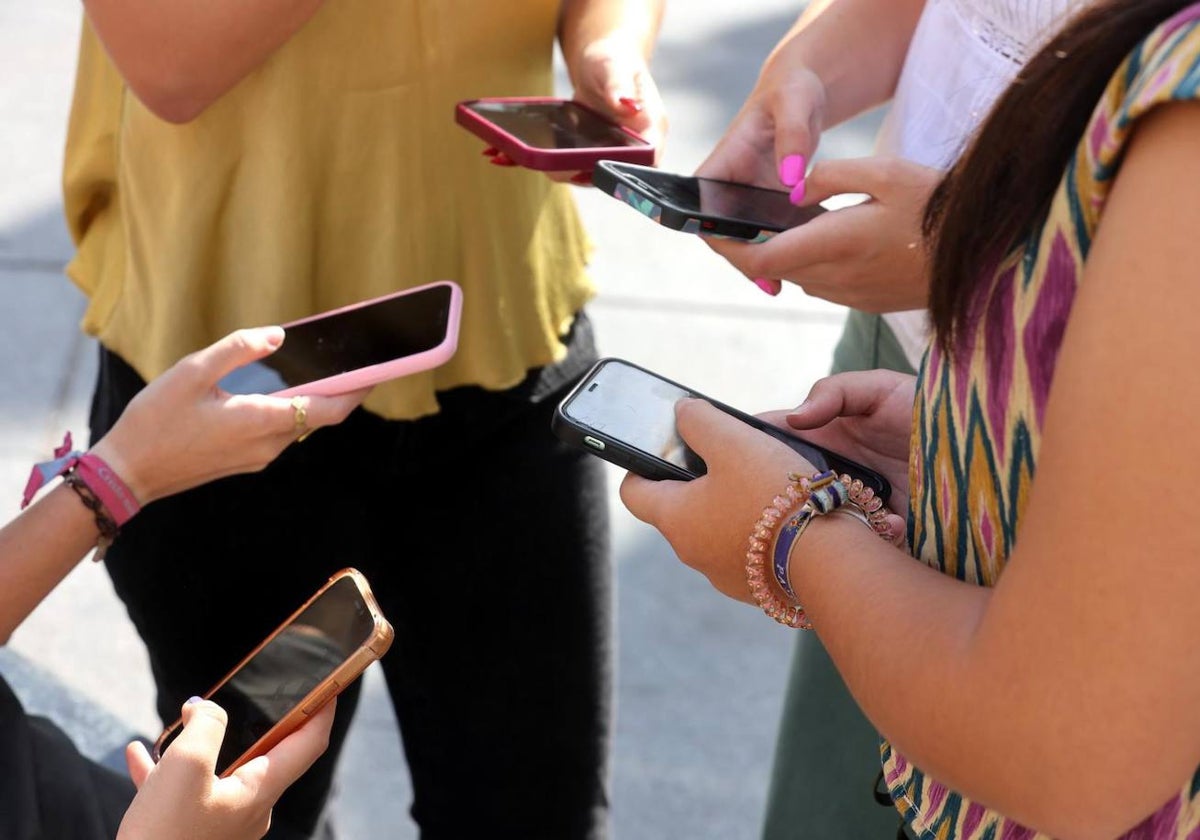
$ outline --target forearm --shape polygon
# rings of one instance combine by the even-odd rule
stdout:
[[[94,516],[69,487],[60,484],[30,508],[0,530],[0,610],[0,643],[6,643],[14,631],[96,543],[99,535]]]
[[[562,0],[558,31],[561,48],[568,67],[572,67],[580,54],[589,45],[606,37],[619,36],[627,38],[641,50],[643,56],[648,60],[652,54],[661,23],[665,0]]]
[[[793,68],[810,70],[822,81],[826,93],[824,128],[831,127],[892,98],[918,20],[925,4],[924,0],[814,0],[774,49],[764,65],[763,74],[785,72]]]
[[[194,118],[263,62],[299,30],[323,4],[325,0],[260,0],[251,4],[232,0],[167,0],[83,0],[88,18],[117,68],[134,93],[151,110],[166,120],[182,123]]]
[[[1107,724],[1120,728],[1119,714],[1105,714],[1108,723],[1093,720],[1104,703],[1096,700],[1090,656],[1064,654],[1072,633],[1011,624],[1011,610],[1000,610],[996,591],[957,580],[891,548],[849,517],[823,517],[812,524],[794,553],[790,572],[809,616],[857,703],[875,726],[905,758],[938,781],[1021,822],[1060,837],[1112,836],[1114,827],[1132,825],[1130,821],[1102,822],[1114,793],[1095,780],[1109,760],[1126,767],[1119,739],[1108,740]]]

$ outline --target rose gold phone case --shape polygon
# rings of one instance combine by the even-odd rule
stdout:
[[[374,630],[371,636],[328,677],[307,694],[299,703],[222,773],[221,778],[227,777],[248,761],[267,752],[321,709],[347,686],[361,675],[370,664],[383,656],[390,647],[395,631],[383,615],[366,579],[360,572],[351,567],[336,573],[314,594],[203,696],[208,699],[230,680],[269,643],[294,622],[305,610],[334,584],[345,578],[353,580],[374,622]],[[182,724],[181,717],[163,731],[154,746],[153,755],[156,762],[161,758],[165,742]]]

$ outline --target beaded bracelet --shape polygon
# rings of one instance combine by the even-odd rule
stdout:
[[[783,493],[773,498],[772,503],[763,510],[750,535],[745,568],[751,593],[754,599],[767,615],[780,624],[797,629],[811,629],[811,624],[800,604],[785,605],[771,590],[766,571],[766,553],[771,547],[775,537],[775,530],[781,520],[805,502],[808,496],[807,479],[789,481]]]
[[[888,512],[871,488],[845,474],[839,476],[832,472],[822,472],[808,478],[789,473],[789,483],[783,493],[773,498],[771,505],[765,508],[750,535],[745,568],[751,594],[766,614],[777,622],[796,629],[813,629],[797,598],[789,576],[791,550],[814,516],[838,512],[845,513],[861,521],[880,537],[892,540],[886,519]],[[787,605],[773,593],[766,571],[768,552],[771,556],[771,577],[793,603]]]

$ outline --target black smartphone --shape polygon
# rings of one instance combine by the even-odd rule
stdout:
[[[232,394],[329,395],[345,393],[442,364],[454,354],[457,345],[462,299],[460,287],[449,281],[442,281],[373,299],[283,325],[286,340],[272,355],[228,373],[217,385]]]
[[[527,168],[546,171],[591,170],[598,160],[607,159],[651,164],[654,160],[655,148],[643,138],[617,124],[602,114],[576,101],[551,98],[517,98],[478,99],[457,103],[455,115],[458,123],[504,153],[517,164]]]
[[[708,470],[702,459],[686,445],[676,430],[674,408],[679,399],[699,398],[790,446],[820,471],[831,470],[859,479],[885,502],[892,491],[885,477],[862,465],[625,360],[608,358],[599,360],[557,408],[551,424],[557,437],[641,476],[657,480],[690,480],[704,475]]]
[[[388,650],[395,632],[382,614],[365,578],[355,569],[345,569],[332,576],[326,584],[204,696],[224,708],[229,720],[214,772],[220,777],[226,776],[251,759],[265,753],[312,716]],[[183,729],[179,719],[161,734],[152,753],[158,761]]]
[[[826,212],[820,205],[797,207],[791,203],[788,193],[732,182],[675,174],[648,167],[613,161],[600,161],[593,171],[593,182],[599,189],[628,204],[652,220],[670,228],[689,233],[728,237],[750,241],[762,241],[775,234],[806,223]]]

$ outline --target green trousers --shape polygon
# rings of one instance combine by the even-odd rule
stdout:
[[[858,708],[817,636],[806,631],[797,634],[778,736],[763,833],[764,840],[793,840],[800,837],[827,840],[894,840],[900,820],[897,810],[876,803],[872,793],[880,767],[878,734]],[[882,368],[913,372],[895,336],[880,317],[851,310],[834,355],[833,372]]]

